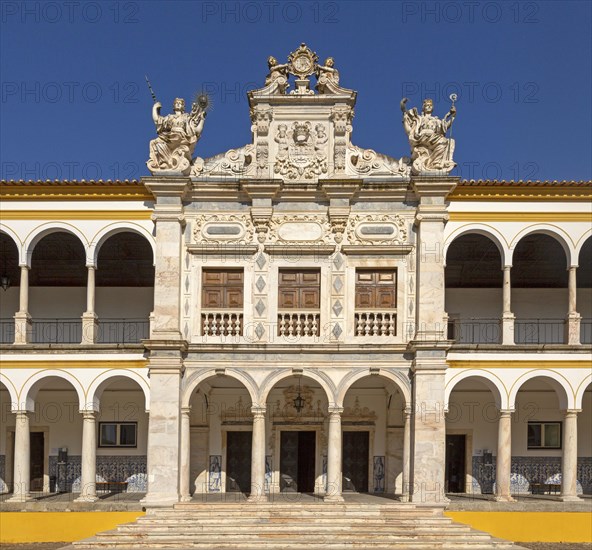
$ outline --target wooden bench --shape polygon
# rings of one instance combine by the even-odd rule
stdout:
[[[127,491],[128,482],[108,481],[104,482],[96,482],[96,488],[97,492],[108,492],[119,493]]]
[[[539,483],[530,483],[531,493],[534,495],[555,494],[559,494],[561,490],[561,484]]]

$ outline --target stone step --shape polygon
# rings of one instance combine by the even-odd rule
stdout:
[[[203,518],[187,519],[165,518],[139,518],[136,525],[142,528],[157,525],[184,528],[194,525],[207,527],[220,525],[222,523],[242,528],[256,527],[270,525],[280,525],[284,527],[293,526],[302,526],[302,522],[294,518],[273,517],[269,518],[253,518],[249,517],[233,518]],[[310,518],[306,523],[307,528],[320,527],[327,525],[336,527],[351,526],[364,526],[376,528],[395,528],[407,526],[411,528],[425,526],[450,526],[453,522],[450,518],[410,519],[402,520],[398,519],[364,518],[349,519],[341,518]]]

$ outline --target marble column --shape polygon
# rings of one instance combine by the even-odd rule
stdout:
[[[570,345],[580,345],[580,327],[581,317],[577,310],[577,266],[571,266],[568,271],[568,313],[565,326],[566,328],[566,335],[565,342]]]
[[[342,438],[341,415],[343,411],[343,407],[329,406],[329,412],[328,444],[327,461],[327,491],[324,500],[331,502],[339,502],[343,501],[342,492]]]
[[[265,417],[266,407],[253,406],[251,410],[253,417],[252,442],[251,477],[251,490],[248,499],[251,502],[263,502],[267,501],[267,497],[265,493]]]
[[[96,493],[96,450],[97,446],[96,423],[97,412],[90,410],[88,411],[81,411],[83,418],[82,445],[81,470],[81,489],[79,498],[75,501],[90,502],[98,500]]]
[[[512,410],[500,410],[500,414],[498,424],[498,436],[496,460],[496,482],[495,501],[509,502],[514,501],[511,495],[511,489],[510,485],[511,477],[511,458],[512,454],[511,445],[511,432]]]
[[[20,274],[19,311],[15,313],[14,319],[15,321],[15,344],[24,344],[31,341],[32,331],[32,320],[28,310],[29,296],[29,267],[26,265],[20,265]]]
[[[16,412],[14,463],[14,469],[13,482],[14,484],[13,495],[8,502],[23,502],[31,499],[30,492],[30,441],[29,412],[22,410]]]
[[[502,345],[511,345],[515,344],[514,334],[515,316],[511,310],[511,266],[504,266],[503,271],[503,301],[502,324]]]
[[[185,407],[181,409],[181,439],[180,462],[180,499],[183,503],[191,500],[190,489],[190,458],[191,454],[190,445],[190,441],[191,437],[190,432],[190,421],[191,407]]]
[[[577,415],[581,410],[570,409],[565,411],[563,430],[562,478],[561,491],[560,499],[563,501],[579,501],[577,494]]]
[[[411,447],[411,408],[406,408],[403,413],[404,423],[403,446],[402,482],[402,495],[401,500],[404,502],[408,502],[410,498],[410,469]]]
[[[82,344],[92,344],[96,342],[98,330],[98,318],[95,312],[95,266],[89,265],[87,267],[87,306],[85,311],[82,316]]]

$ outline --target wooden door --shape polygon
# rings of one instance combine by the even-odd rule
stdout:
[[[251,476],[252,440],[252,432],[248,431],[228,431],[227,436],[226,480],[226,491],[231,492],[241,492],[246,494],[250,493]]]
[[[30,491],[43,491],[44,471],[44,432],[30,432]]]
[[[446,492],[455,493],[465,493],[465,455],[466,435],[446,435],[446,448],[445,471],[445,484]]]
[[[342,468],[343,480],[343,490],[359,492],[368,492],[369,449],[369,431],[343,431],[343,438]]]
[[[314,431],[282,431],[280,443],[280,490],[284,492],[293,492],[310,493],[314,492],[315,478],[316,434]]]

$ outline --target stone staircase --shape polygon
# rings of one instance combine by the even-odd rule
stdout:
[[[442,508],[394,502],[388,504],[326,503],[201,503],[178,503],[171,509],[151,509],[134,523],[121,525],[114,530],[101,533],[92,538],[76,542],[66,548],[70,550],[98,550],[102,549],[135,550],[156,548],[237,550],[346,549],[352,548],[378,550],[407,549],[421,550],[434,549],[480,549],[515,550],[519,548],[510,542],[494,538],[490,535],[456,523],[444,516]]]

